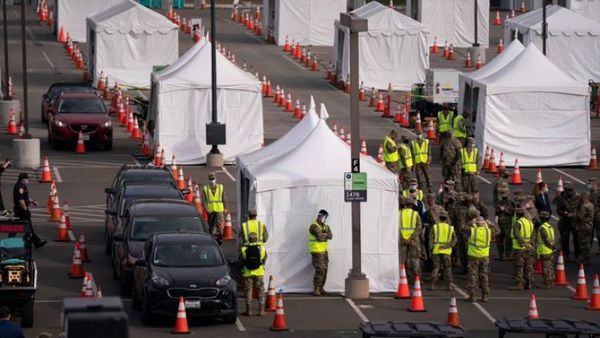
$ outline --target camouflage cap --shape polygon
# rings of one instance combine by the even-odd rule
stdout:
[[[411,178],[410,181],[411,184],[418,184],[418,180],[415,178]]]
[[[249,209],[248,212],[248,216],[253,217],[257,216],[257,212],[256,209],[252,208],[253,209]]]
[[[478,216],[476,221],[477,221],[478,224],[485,224],[486,222],[487,221],[483,218],[485,217],[479,216]]]
[[[525,215],[525,211],[526,213],[525,209],[521,208],[517,208],[516,210],[515,208],[515,214],[518,215],[522,216]]]
[[[448,213],[444,210],[443,210],[439,212],[439,216],[442,217],[446,217],[446,218],[448,217]]]

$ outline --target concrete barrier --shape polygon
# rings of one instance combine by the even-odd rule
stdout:
[[[13,163],[16,168],[30,168],[34,169],[40,167],[40,139],[31,138],[33,139],[13,139]]]

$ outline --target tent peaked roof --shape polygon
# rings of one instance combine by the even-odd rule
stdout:
[[[330,130],[325,120],[320,120],[309,135],[293,150],[264,162],[253,170],[256,181],[257,192],[303,186],[337,186],[342,187],[344,183],[344,173],[350,171],[349,161],[350,157],[350,147]],[[361,162],[362,172],[368,173],[368,188],[397,191],[397,178],[386,169],[375,162],[371,157],[361,156]]]
[[[194,44],[189,50],[170,66],[155,74],[155,79],[160,82],[162,89],[167,90],[177,90],[185,88],[206,89],[211,88],[212,83],[211,70],[211,50],[209,41],[203,40],[202,42]],[[243,70],[220,53],[217,53],[217,84],[219,89],[227,89],[246,90],[254,92],[260,91],[260,81],[253,75]]]
[[[499,71],[487,77],[476,81],[487,86],[486,90],[488,94],[496,94],[508,92],[530,91],[571,93],[577,95],[587,95],[588,91],[587,85],[577,82],[569,76],[564,73],[539,51],[534,44],[529,44],[521,54],[505,67]]]
[[[429,33],[427,27],[421,23],[417,21],[375,1],[354,10],[352,13],[361,18],[368,19],[368,33],[372,35],[377,34],[413,34],[419,32]]]
[[[547,19],[549,35],[581,35],[590,34],[595,36],[600,34],[600,24],[586,17],[564,7],[555,5],[551,5],[547,7]],[[542,35],[542,22],[543,18],[542,13],[543,9],[539,8],[530,12],[511,19],[507,20],[507,24],[512,27],[518,27],[520,32],[524,33],[529,30],[533,30],[538,34]]]
[[[136,2],[130,0],[126,0],[111,7],[88,18],[92,27],[97,31],[101,30],[109,34],[113,34],[117,33],[126,34],[131,32],[153,34],[157,32],[165,34],[170,31],[178,29],[176,25],[169,21],[166,17],[143,6]]]
[[[503,68],[519,55],[525,48],[519,40],[515,39],[502,53],[494,58],[482,68],[469,73],[462,74],[467,78],[474,79],[481,79],[491,75]]]

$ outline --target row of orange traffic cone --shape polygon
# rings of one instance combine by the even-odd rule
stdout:
[[[337,124],[334,122],[332,127],[332,131],[343,141],[347,144],[351,146],[351,134],[350,132],[346,133],[343,127],[338,128]],[[368,152],[366,140],[365,138],[361,139],[360,154],[367,156],[368,156]]]

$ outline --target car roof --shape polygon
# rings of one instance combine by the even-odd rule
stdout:
[[[96,99],[101,100],[100,96],[99,96],[95,93],[82,93],[79,92],[75,93],[62,93],[60,97],[60,99],[64,100],[65,99]]]
[[[171,173],[165,170],[161,169],[144,169],[137,168],[133,169],[127,169],[123,171],[122,175],[122,180],[126,181],[133,180],[137,178],[143,179],[144,178],[148,179],[155,178],[168,178],[168,181],[172,181],[172,177]]]
[[[155,245],[158,243],[172,243],[181,242],[185,240],[186,242],[193,241],[197,241],[203,244],[213,244],[218,246],[211,234],[199,232],[191,232],[187,231],[185,232],[166,232],[156,233],[151,236]]]
[[[92,88],[88,82],[57,82],[52,84],[51,83],[51,87],[86,87],[92,89]]]
[[[197,209],[191,204],[185,201],[176,199],[141,199],[130,202],[129,209],[130,213],[136,216],[190,216],[199,217]]]
[[[179,196],[180,194],[179,190],[176,186],[172,184],[158,185],[153,184],[149,185],[142,182],[137,182],[137,185],[135,181],[133,184],[124,184],[124,192],[126,197],[133,196],[153,195],[149,197],[152,197],[164,195],[165,197],[174,196]]]

